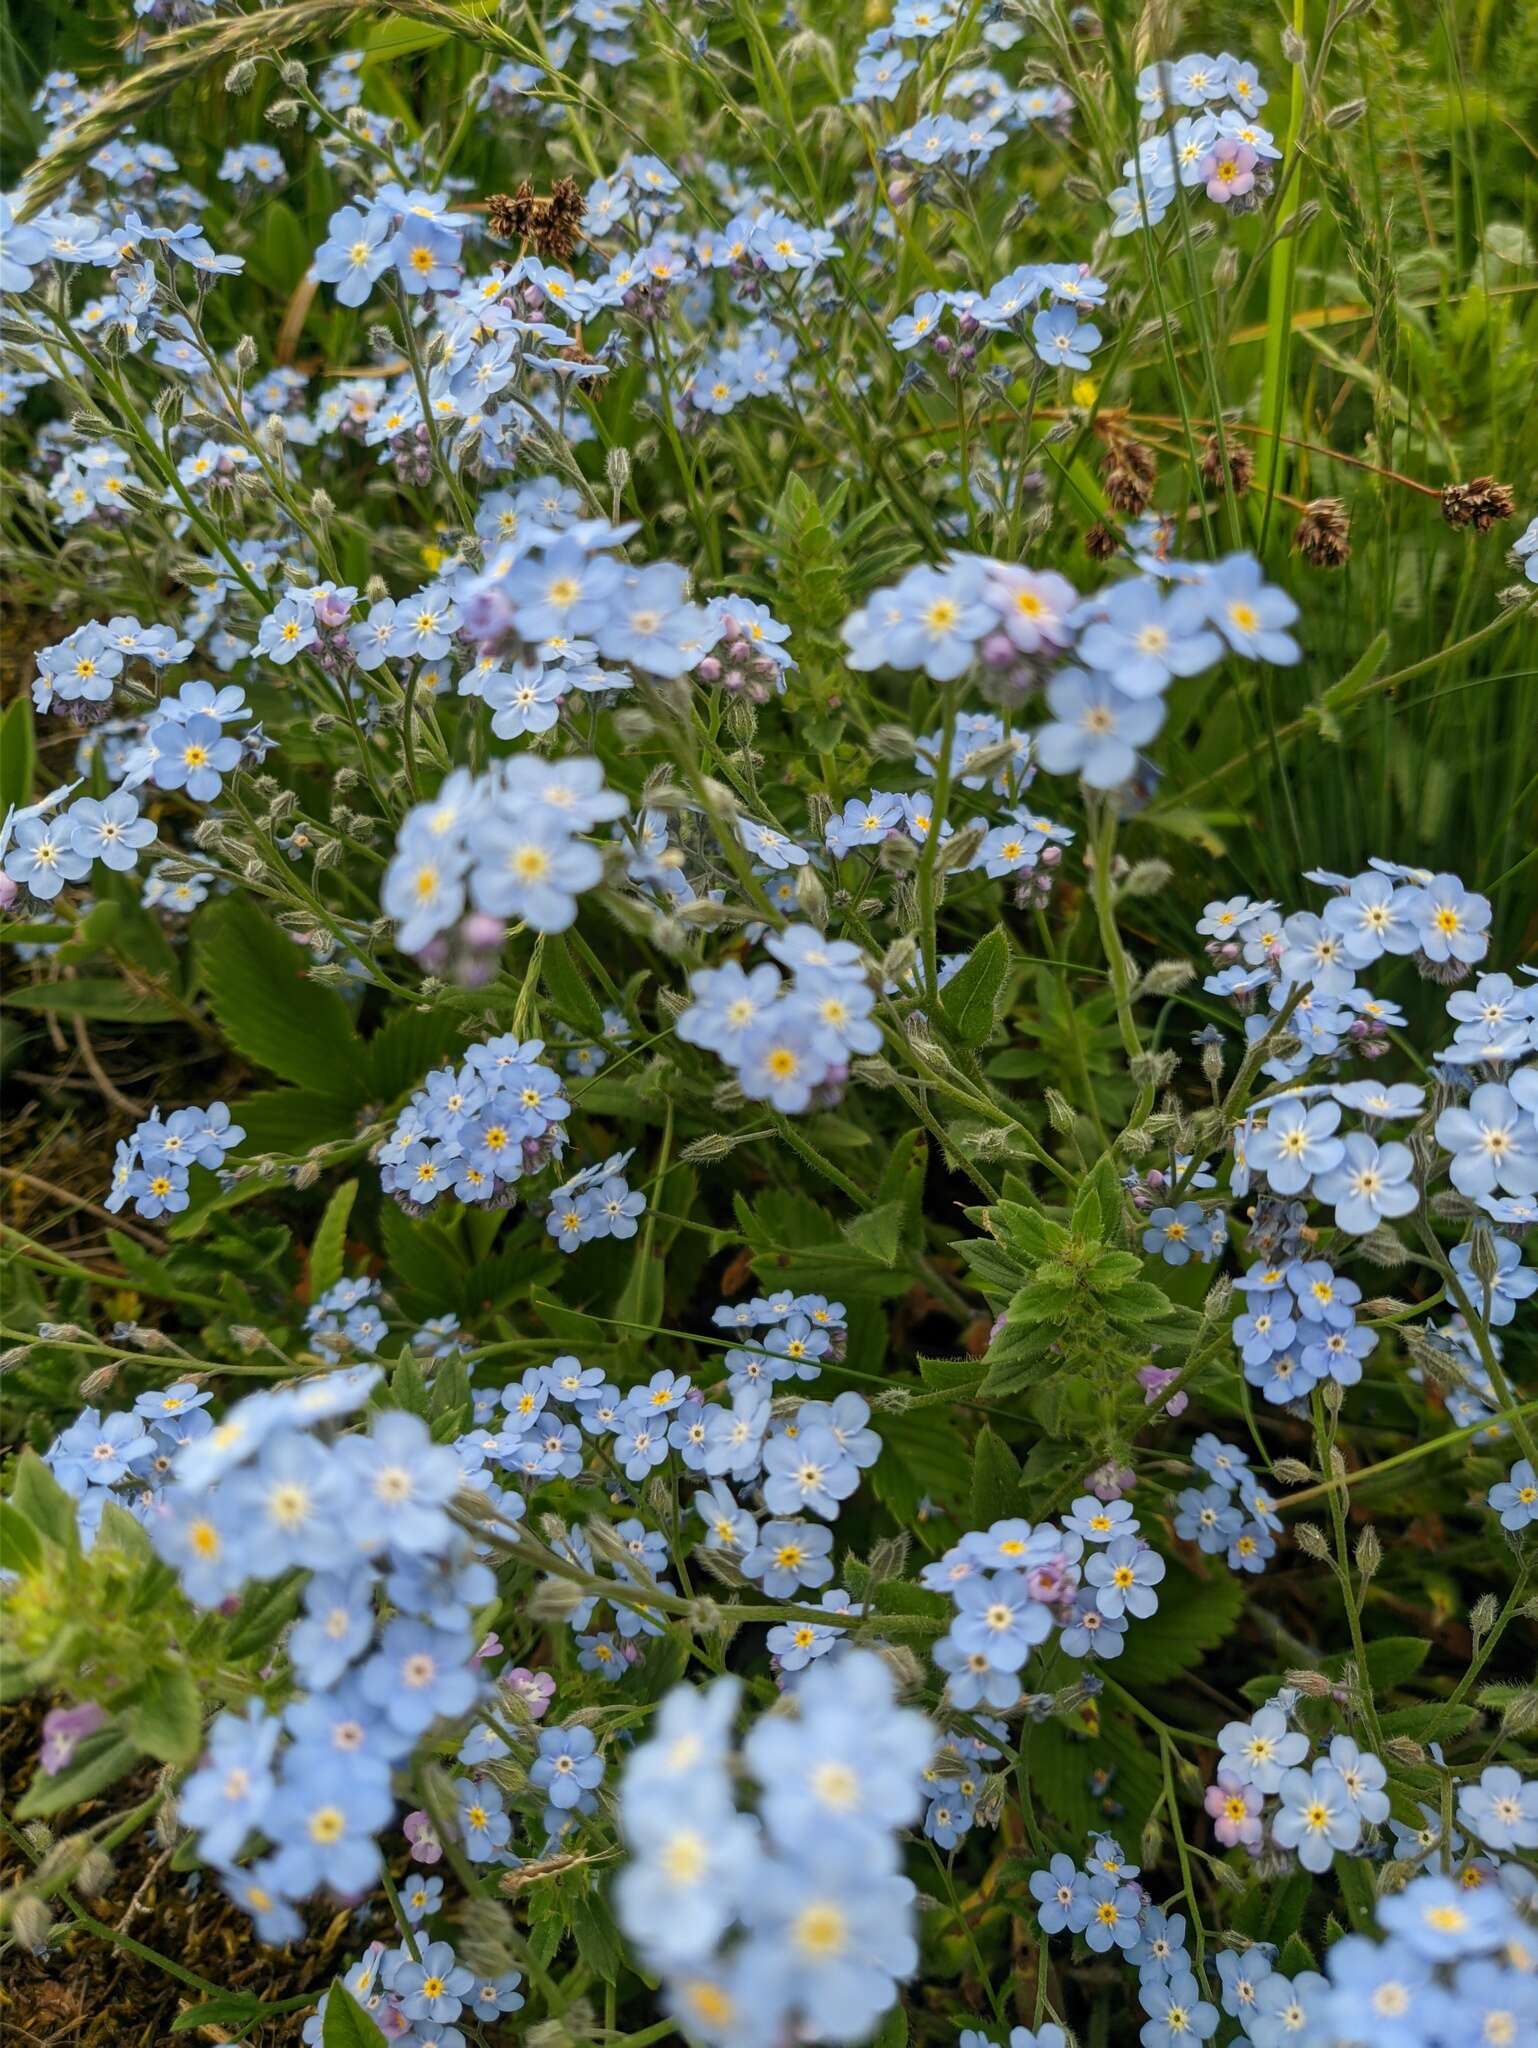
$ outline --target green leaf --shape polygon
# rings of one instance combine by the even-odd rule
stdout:
[[[601,1008],[574,962],[563,936],[547,934],[544,938],[540,964],[541,976],[557,1013],[563,1021],[596,1040],[602,1037],[604,1027]]]
[[[872,2044],[872,2048],[905,2048],[909,2038],[909,2021],[907,2012],[899,1994],[898,2002],[884,2017]]]
[[[237,1156],[243,1160],[261,1154],[293,1156],[308,1153],[314,1146],[351,1137],[355,1121],[349,1109],[327,1095],[299,1087],[257,1091],[240,1099],[238,1119],[247,1136],[237,1150]]]
[[[392,1403],[395,1407],[406,1410],[426,1420],[430,1412],[426,1384],[419,1365],[413,1355],[407,1350],[401,1357],[388,1383]]]
[[[343,1278],[346,1229],[359,1184],[357,1180],[351,1180],[338,1187],[330,1198],[311,1245],[309,1259],[310,1300],[314,1302]]]
[[[1333,1859],[1333,1868],[1353,1927],[1359,1934],[1374,1931],[1376,1921],[1374,1885],[1368,1867],[1356,1853],[1337,1852]]]
[[[979,942],[963,965],[940,992],[939,1005],[943,1020],[963,1046],[981,1045],[993,1031],[996,1007],[1009,970],[1010,948],[1002,925],[997,925]]]
[[[221,1029],[230,1046],[247,1059],[300,1086],[341,1102],[357,1103],[366,1091],[369,1067],[341,996],[305,977],[306,952],[258,912],[248,897],[234,892],[203,913],[201,959],[204,986]]]
[[[6,1571],[19,1573],[36,1571],[42,1562],[43,1552],[38,1533],[29,1519],[12,1501],[0,1501],[0,1563]]]
[[[1205,1582],[1172,1560],[1161,1590],[1157,1619],[1130,1627],[1121,1656],[1116,1661],[1116,1676],[1135,1690],[1144,1685],[1162,1683],[1180,1673],[1199,1669],[1205,1658],[1232,1630],[1243,1604],[1246,1590],[1236,1575],[1226,1573]]]
[[[68,1551],[78,1549],[78,1531],[74,1503],[33,1450],[26,1448],[17,1463],[10,1502],[42,1537]]]
[[[228,1658],[236,1662],[273,1646],[283,1629],[298,1611],[302,1595],[303,1579],[299,1571],[289,1571],[279,1578],[244,1595],[238,1610],[232,1619],[225,1647]]]
[[[1080,1187],[1073,1206],[1070,1227],[1075,1236],[1107,1244],[1114,1244],[1120,1234],[1123,1200],[1120,1178],[1113,1158],[1108,1154],[1100,1159]]]
[[[904,1205],[895,1200],[854,1217],[844,1225],[844,1234],[848,1241],[886,1268],[896,1263],[904,1224]]]
[[[103,1729],[80,1744],[68,1768],[50,1777],[38,1771],[14,1815],[18,1821],[45,1818],[96,1798],[142,1760],[139,1748],[117,1729]]]
[[[388,1102],[422,1085],[430,1071],[464,1047],[464,1037],[454,1012],[438,1004],[426,1009],[412,1008],[397,1011],[367,1042],[372,1094]]]
[[[128,1022],[138,1025],[164,1024],[179,1021],[178,1012],[165,1004],[154,1001],[122,981],[107,979],[78,979],[17,987],[6,991],[5,1000],[12,1008],[95,1019]]]
[[[197,1686],[185,1665],[175,1664],[152,1670],[136,1689],[136,1697],[122,1710],[121,1719],[126,1731],[141,1749],[165,1762],[187,1762],[197,1754],[203,1733]]]
[[[991,1427],[985,1424],[977,1436],[972,1471],[971,1502],[971,1527],[986,1530],[993,1522],[1013,1516],[1020,1511],[1022,1495],[1020,1468],[1014,1454]]]
[[[381,1231],[390,1268],[397,1282],[409,1289],[437,1312],[456,1307],[464,1268],[459,1252],[443,1227],[426,1218],[410,1219],[391,1201],[381,1208]]]
[[[169,2031],[175,2033],[205,2028],[216,2029],[215,2038],[239,2039],[261,2020],[267,2009],[264,2000],[238,1993],[223,1996],[183,2010],[171,2023]]]
[[[340,1976],[334,1981],[327,1999],[322,2025],[321,2048],[383,2048],[384,2035],[352,1997]]]
[[[0,719],[0,819],[11,807],[23,807],[31,797],[35,773],[36,757],[31,703],[24,687]]]
[[[900,1241],[906,1245],[919,1245],[922,1235],[922,1203],[929,1155],[927,1136],[922,1129],[913,1129],[897,1142],[882,1172],[875,1194],[875,1206],[896,1202],[902,1211]]]
[[[941,1358],[921,1356],[918,1361],[921,1378],[928,1387],[948,1391],[971,1391],[978,1385],[982,1372],[981,1362],[972,1358]]]
[[[1382,1637],[1366,1643],[1366,1659],[1368,1674],[1375,1689],[1389,1689],[1417,1673],[1429,1653],[1432,1644],[1426,1638]]]

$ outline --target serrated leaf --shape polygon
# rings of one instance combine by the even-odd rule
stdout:
[[[540,962],[540,974],[556,1012],[564,1022],[598,1041],[604,1032],[602,1010],[572,958],[570,950],[563,936],[548,934],[544,936]]]
[[[338,1283],[344,1275],[345,1242],[347,1226],[359,1185],[358,1180],[349,1180],[336,1189],[329,1200],[311,1245],[309,1257],[310,1298],[313,1303]]]
[[[1079,1188],[1073,1205],[1070,1227],[1075,1236],[1112,1245],[1118,1237],[1122,1210],[1122,1192],[1119,1174],[1112,1156],[1106,1154],[1101,1157]]]
[[[293,1083],[341,1103],[361,1101],[368,1084],[368,1063],[341,996],[306,977],[307,952],[268,921],[243,894],[233,893],[203,913],[200,955],[204,987],[225,1039],[241,1056]]]
[[[372,1092],[381,1101],[389,1102],[423,1084],[429,1072],[461,1051],[466,1042],[454,1011],[436,1004],[426,1009],[409,1008],[395,1012],[367,1043]]]
[[[78,979],[8,988],[4,999],[11,1008],[144,1025],[179,1022],[179,1012],[144,995],[124,981],[109,979]]]
[[[971,1358],[941,1358],[921,1356],[918,1361],[921,1378],[928,1387],[950,1391],[969,1391],[977,1385],[982,1375],[982,1366],[978,1360]]]
[[[1159,1610],[1155,1618],[1130,1626],[1115,1674],[1135,1690],[1144,1685],[1163,1683],[1181,1672],[1199,1669],[1205,1658],[1231,1631],[1244,1604],[1245,1590],[1238,1577],[1227,1573],[1205,1582],[1173,1561],[1161,1586]]]
[[[973,1278],[982,1288],[995,1293],[1013,1293],[1020,1286],[1023,1275],[1018,1260],[1000,1246],[986,1238],[962,1240],[957,1247]]]
[[[419,1365],[414,1356],[408,1351],[403,1354],[388,1382],[392,1406],[408,1411],[425,1420],[429,1417],[429,1402],[426,1384]]]
[[[993,1031],[997,1003],[1009,971],[1010,949],[1002,924],[996,926],[979,942],[962,966],[939,993],[940,1014],[954,1036],[963,1046],[981,1045]]]
[[[381,1208],[381,1232],[389,1268],[398,1286],[405,1286],[437,1312],[457,1307],[464,1269],[462,1260],[448,1232],[428,1218],[410,1218],[392,1201]]]
[[[886,1268],[895,1264],[900,1245],[905,1212],[901,1202],[894,1200],[855,1217],[844,1225],[844,1234],[850,1243]]]

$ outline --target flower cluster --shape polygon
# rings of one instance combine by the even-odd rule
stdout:
[[[1180,190],[1202,187],[1210,200],[1237,213],[1255,210],[1270,190],[1281,151],[1258,117],[1269,96],[1253,63],[1224,52],[1215,57],[1196,51],[1174,62],[1165,59],[1145,67],[1137,79],[1137,96],[1144,129],[1151,129],[1121,173],[1127,182],[1107,195],[1115,216],[1111,232],[1118,236],[1156,227],[1175,203]]]
[[[666,2007],[691,2036],[712,2044],[772,2040],[791,2027],[837,2043],[865,2040],[917,1964],[914,1886],[900,1871],[895,1832],[915,1819],[923,1806],[923,1774],[935,1736],[924,1716],[896,1704],[891,1677],[879,1656],[857,1650],[807,1673],[790,1716],[762,1715],[747,1734],[738,1766],[759,1786],[757,1825],[736,1808],[732,1728],[741,1692],[737,1680],[721,1679],[704,1692],[682,1687],[663,1700],[652,1734],[630,1754],[619,1785],[619,1818],[631,1854],[614,1889],[620,1923],[650,1968],[662,1976]]]
[[[1056,1631],[1063,1652],[1073,1658],[1112,1658],[1121,1653],[1129,1619],[1146,1619],[1158,1611],[1157,1587],[1166,1574],[1165,1560],[1139,1536],[1140,1523],[1124,1500],[1108,1504],[1088,1495],[1078,1500],[1062,1524],[998,1520],[985,1532],[971,1532],[920,1574],[923,1585],[949,1595],[956,1612],[946,1635],[934,1646],[934,1661],[947,1676],[947,1696],[957,1708],[1013,1709],[1021,1697],[1020,1673],[1030,1654]]]
[[[457,769],[444,782],[434,798],[411,807],[404,818],[381,890],[381,906],[398,924],[397,944],[435,968],[450,959],[453,949],[482,956],[496,952],[512,919],[537,932],[563,932],[575,919],[577,897],[601,881],[603,857],[585,837],[599,823],[621,815],[625,802],[604,786],[601,764],[585,756],[549,763],[518,757],[499,762],[479,776]]]
[[[435,1069],[400,1113],[378,1154],[383,1188],[412,1213],[426,1209],[445,1191],[462,1203],[510,1206],[516,1198],[516,1185],[562,1157],[565,1123],[572,1109],[560,1076],[541,1060],[545,1042],[504,1034],[471,1048],[461,1066]]]
[[[136,1214],[150,1220],[188,1208],[190,1171],[194,1166],[218,1173],[223,1168],[227,1154],[243,1142],[246,1131],[232,1121],[229,1107],[221,1100],[205,1108],[185,1107],[162,1119],[158,1110],[140,1122],[128,1138],[118,1141],[111,1188],[104,1205],[115,1213],[131,1200]]]
[[[882,1033],[872,1014],[876,1001],[859,948],[849,941],[827,939],[812,925],[795,924],[766,936],[764,945],[781,967],[765,964],[745,971],[736,961],[691,975],[692,1003],[676,1018],[675,1031],[683,1041],[715,1053],[734,1073],[744,1096],[786,1113],[805,1112],[816,1094],[836,1093],[846,1079],[850,1057],[878,1050]],[[806,854],[758,826],[749,826],[743,836],[761,858],[785,860],[792,851],[804,862]]]

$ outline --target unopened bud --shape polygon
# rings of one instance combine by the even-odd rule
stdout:
[[[52,1915],[42,1901],[29,1894],[19,1899],[11,1911],[9,1921],[11,1935],[20,1946],[33,1953],[40,1953],[47,1945],[54,1922]]]
[[[1328,1561],[1330,1554],[1328,1543],[1321,1529],[1316,1524],[1304,1522],[1296,1526],[1293,1533],[1296,1542],[1306,1555],[1318,1561]]]
[[[253,60],[245,57],[231,66],[225,75],[224,86],[227,93],[233,96],[239,96],[249,91],[256,79],[256,66]]]
[[[1153,963],[1144,975],[1134,992],[1135,996],[1165,997],[1175,994],[1193,978],[1196,969],[1189,960],[1171,958]]]
[[[1365,98],[1354,98],[1327,112],[1324,121],[1325,128],[1332,130],[1342,130],[1355,124],[1365,114],[1367,103]]]
[[[1068,1135],[1074,1130],[1077,1120],[1077,1113],[1065,1097],[1056,1089],[1049,1087],[1044,1090],[1044,1099],[1049,1121],[1055,1131],[1062,1135]]]
[[[796,872],[795,895],[798,908],[807,919],[821,931],[826,926],[828,911],[828,898],[825,886],[814,868],[808,863]]]
[[[1273,1466],[1274,1477],[1281,1483],[1289,1485],[1306,1485],[1313,1476],[1311,1467],[1299,1460],[1287,1456],[1276,1460]]]
[[[1400,1735],[1387,1738],[1384,1749],[1392,1760],[1408,1767],[1418,1766],[1426,1761],[1427,1754],[1423,1746],[1409,1737]]]
[[[1355,1546],[1355,1560],[1358,1572],[1365,1581],[1375,1576],[1382,1563],[1382,1546],[1375,1529],[1370,1524],[1361,1531]]]
[[[88,1899],[98,1896],[109,1887],[116,1871],[111,1857],[101,1848],[93,1846],[86,1851],[79,1862],[74,1879],[74,1887],[81,1897]]]
[[[1152,897],[1162,892],[1173,879],[1173,868],[1167,861],[1155,858],[1141,861],[1133,865],[1121,883],[1118,894],[1129,897]]]
[[[110,1390],[118,1375],[120,1361],[113,1361],[89,1373],[81,1383],[80,1394],[86,1402],[93,1404]]]
[[[1494,1595],[1486,1593],[1477,1600],[1470,1613],[1470,1632],[1475,1644],[1493,1627],[1498,1611],[1498,1605]]]
[[[284,99],[272,103],[265,109],[265,118],[269,124],[280,129],[286,129],[295,125],[302,110],[299,102],[292,99]]]

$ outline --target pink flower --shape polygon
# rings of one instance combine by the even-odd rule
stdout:
[[[1140,1369],[1135,1376],[1138,1384],[1145,1391],[1145,1405],[1158,1405],[1164,1390],[1179,1378],[1179,1369],[1162,1369],[1150,1365]],[[1188,1396],[1183,1392],[1176,1395],[1166,1404],[1167,1412],[1172,1418],[1180,1415],[1188,1405]]]
[[[1256,153],[1250,145],[1232,137],[1223,137],[1198,165],[1198,176],[1205,180],[1208,197],[1220,204],[1251,192],[1254,184],[1254,167],[1257,161]]]
[[[555,1691],[555,1680],[546,1672],[534,1673],[523,1667],[517,1667],[503,1675],[503,1680],[520,1698],[531,1717],[537,1720],[544,1715]]]
[[[72,1707],[53,1709],[45,1716],[39,1755],[39,1766],[45,1775],[55,1775],[70,1763],[80,1742],[104,1726],[107,1718],[102,1709],[90,1702]]]
[[[1119,1499],[1132,1490],[1135,1483],[1135,1474],[1130,1467],[1119,1466],[1112,1460],[1106,1462],[1091,1475],[1088,1483],[1090,1490],[1100,1501],[1107,1502]]]
[[[443,1852],[441,1843],[431,1819],[424,1810],[416,1810],[407,1816],[404,1823],[404,1833],[411,1846],[411,1861],[430,1866],[441,1860]]]
[[[1226,1847],[1240,1845],[1254,1853],[1259,1848],[1262,1838],[1261,1810],[1264,1796],[1257,1786],[1241,1782],[1230,1773],[1220,1772],[1216,1782],[1207,1788],[1204,1797],[1204,1809],[1216,1822],[1214,1833],[1219,1843]]]

